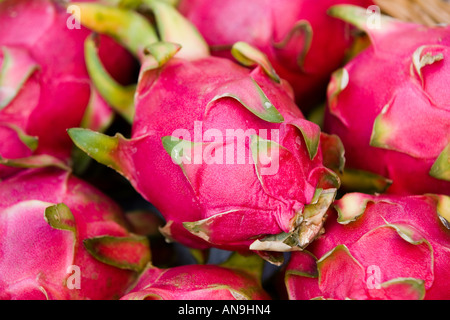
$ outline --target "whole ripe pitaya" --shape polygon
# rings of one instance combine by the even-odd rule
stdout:
[[[85,39],[91,34],[90,30],[74,23],[74,19],[58,1],[44,0],[9,0],[0,2],[0,141],[0,150],[1,162],[18,166],[48,162],[50,156],[67,163],[70,157],[73,145],[65,130],[74,126],[83,126],[99,130],[108,126],[112,119],[113,113],[111,109],[95,90],[86,67],[84,51]],[[112,78],[124,84],[134,80],[135,61],[131,54],[122,48],[111,37],[101,36],[99,40],[98,54]],[[0,178],[4,178],[18,170],[0,165]]]
[[[390,195],[376,196],[358,193],[349,193],[335,203],[335,208],[325,224],[325,234],[316,240],[306,251],[292,254],[285,275],[286,286],[289,298],[301,300],[317,298],[332,299],[350,299],[367,300],[372,299],[405,300],[418,299],[443,300],[450,299],[448,264],[450,257],[450,200],[449,196],[432,194],[407,196]]]
[[[136,279],[139,273],[144,269],[150,258],[149,244],[147,238],[130,233],[128,224],[119,206],[95,188],[74,176],[70,172],[54,168],[27,169],[0,183],[0,299],[29,300],[49,299],[54,300],[74,300],[83,299],[98,300],[119,299]]]
[[[133,287],[121,300],[270,300],[271,296],[265,291],[261,285],[260,263],[251,257],[244,257],[237,255],[237,258],[233,256],[223,264],[217,265],[213,264],[191,265],[183,265],[165,269],[158,268],[151,265],[144,271],[137,282]]]
[[[250,67],[244,67],[228,59],[210,56],[206,45],[193,27],[172,7],[161,1],[150,1],[162,40],[146,48],[147,55],[142,58],[142,67],[135,99],[136,109],[130,140],[119,134],[113,137],[84,129],[70,129],[69,133],[76,145],[96,160],[115,169],[126,177],[138,192],[161,212],[167,222],[162,231],[168,238],[194,248],[204,249],[214,247],[228,250],[255,251],[276,263],[281,254],[271,253],[304,249],[321,231],[325,212],[334,198],[339,182],[335,174],[323,165],[320,144],[321,131],[317,125],[306,120],[292,99],[288,84],[279,78],[262,53],[245,43],[238,43],[232,48],[235,54]],[[81,17],[96,17],[101,7],[84,5]]]
[[[450,195],[450,27],[443,25],[430,27],[398,21],[384,16],[369,29],[365,9],[349,6],[337,6],[332,9],[330,13],[353,23],[366,30],[370,36],[372,45],[335,73],[328,88],[328,101],[323,128],[325,132],[338,135],[341,139],[345,149],[347,179],[344,174],[343,185],[347,185],[347,180],[362,179],[369,174],[375,174],[383,177],[392,184],[386,192],[406,195],[410,194],[437,193]]]
[[[326,95],[326,88],[332,73],[341,66],[352,45],[354,38],[349,25],[327,14],[327,10],[333,5],[345,3],[368,7],[374,4],[369,0],[250,0],[180,0],[178,6],[179,10],[191,21],[195,24],[210,46],[214,55],[225,56],[230,56],[229,52],[233,44],[240,41],[246,42],[256,47],[264,53],[282,78],[288,81],[293,87],[298,105],[304,111],[308,111],[318,104],[324,102]]]

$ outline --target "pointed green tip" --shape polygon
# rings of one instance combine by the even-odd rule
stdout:
[[[4,127],[3,126],[14,131],[21,142],[33,152],[37,149],[39,142],[39,140],[37,136],[32,136],[27,134],[23,129],[18,126],[14,124],[6,123],[4,123],[0,126]],[[1,79],[0,81],[0,89],[1,87]]]
[[[32,155],[28,157],[13,159],[7,159],[0,157],[0,164],[12,167],[21,168],[35,168],[54,167],[71,172],[71,168],[63,161],[59,159],[49,155],[43,154],[38,155]]]
[[[194,60],[210,56],[209,46],[206,41],[193,23],[186,18],[174,7],[166,1],[156,0],[147,0],[143,2],[153,11],[161,40],[168,42],[179,43],[183,48],[178,55],[180,57],[189,60]]]
[[[184,140],[171,136],[166,136],[161,138],[162,144],[166,152],[170,155],[172,159],[175,164],[182,165],[186,163],[191,163],[192,161],[191,156],[192,158],[192,152],[196,147],[201,146],[201,143],[195,143],[190,141]]]
[[[132,124],[135,112],[134,99],[136,89],[136,85],[123,86],[116,81],[108,72],[103,65],[102,61],[98,55],[97,48],[93,35],[90,36],[85,39],[85,60],[89,75],[95,87],[103,98],[107,101],[109,105],[123,117],[128,123]]]
[[[260,281],[263,275],[264,263],[266,262],[260,256],[256,254],[252,254],[244,255],[237,252],[233,252],[227,260],[220,265],[224,267],[242,270],[254,276],[258,280]]]
[[[393,149],[390,145],[390,138],[394,136],[393,132],[394,129],[389,121],[385,115],[388,111],[390,106],[389,104],[384,107],[382,111],[376,118],[374,122],[373,129],[370,140],[370,146],[386,149]]]
[[[96,3],[75,2],[71,4],[79,8],[79,13],[76,17],[82,25],[96,32],[108,35],[114,38],[126,47],[132,53],[140,59],[143,48],[159,40],[157,34],[152,25],[144,16],[135,11],[126,8]]]
[[[307,120],[303,119],[296,119],[288,123],[299,129],[303,137],[310,159],[313,160],[316,156],[319,150],[319,147],[321,135],[321,131],[320,127],[316,124]]]
[[[444,56],[442,52],[433,52],[433,47],[435,46],[429,45],[423,45],[418,48],[413,54],[412,59],[413,63],[412,64],[417,74],[420,78],[423,84],[424,79],[423,78],[422,70],[425,66],[433,64],[444,59]]]
[[[426,292],[425,283],[422,279],[408,278],[396,278],[385,282],[381,284],[381,287],[389,296],[391,292],[395,295],[391,298],[394,300],[399,300],[397,293],[401,292],[401,298],[407,300],[424,300]]]
[[[206,264],[209,256],[209,249],[203,249],[189,248],[189,252],[196,262],[198,264]]]
[[[273,67],[268,58],[263,52],[249,44],[241,41],[237,42],[232,46],[231,53],[237,61],[245,66],[250,66],[259,65],[271,79],[278,83],[282,82],[280,78]]]
[[[45,219],[49,225],[56,229],[62,230],[66,230],[76,232],[76,226],[74,217],[71,211],[68,206],[62,203],[45,208]]]
[[[20,90],[33,73],[41,67],[32,59],[28,51],[21,49],[17,49],[1,45],[0,49],[3,53],[3,60],[0,66],[0,88],[2,89],[0,92],[0,111],[4,108],[19,94]]]
[[[340,19],[352,24],[360,29],[365,30],[367,20],[366,9],[355,5],[342,4],[338,5],[335,5],[329,8],[327,12],[330,16]]]
[[[141,74],[138,81],[140,81],[142,77],[145,72],[159,68],[160,68],[164,65],[170,60],[181,50],[182,46],[180,44],[169,42],[161,41],[144,48],[144,56],[142,60]]]
[[[38,142],[38,137],[19,133],[19,138],[30,150],[34,152],[37,149],[39,141]]]
[[[180,44],[176,43],[161,41],[146,47],[145,51],[150,53],[158,62],[160,66],[163,65],[175,55],[182,47]]]
[[[171,136],[164,136],[166,137],[162,137],[161,139],[163,146],[167,153],[172,154],[173,149],[183,141],[181,140]]]
[[[429,173],[432,177],[436,178],[441,180],[450,181],[450,144],[448,144],[441,153],[436,160],[433,165]]]
[[[324,166],[334,171],[339,174],[342,174],[344,171],[346,161],[345,154],[345,149],[341,139],[337,135],[333,134],[328,134],[324,132],[321,132],[320,139],[320,146],[322,153]]]
[[[367,8],[355,5],[345,4],[339,4],[330,7],[326,13],[331,16],[344,21],[367,33],[370,37],[372,41],[376,39],[376,34],[381,34],[394,27],[399,23],[407,23],[381,13],[381,11],[378,6],[374,5],[370,6]]]
[[[261,87],[253,78],[249,76],[226,84],[219,88],[216,92],[216,95],[208,104],[206,113],[209,112],[211,103],[223,98],[232,98],[238,101],[239,103],[256,116],[265,121],[273,123],[281,123],[285,121],[283,116],[269,99]]]
[[[446,229],[450,230],[450,196],[445,195],[427,194],[436,201],[436,209],[438,217],[442,224]]]
[[[288,44],[294,41],[298,41],[297,35],[302,33],[303,39],[303,44],[302,49],[298,52],[297,59],[297,64],[300,69],[303,73],[306,73],[304,66],[305,60],[310,50],[313,38],[313,29],[309,21],[305,20],[298,20],[284,38],[279,42],[273,43],[273,47],[280,50],[284,49]]]
[[[342,186],[344,190],[371,194],[378,193],[382,193],[386,192],[391,185],[392,185],[393,181],[385,177],[366,171],[349,168],[345,168],[343,173],[339,174],[339,177],[342,183]]]
[[[151,258],[150,243],[146,237],[132,234],[127,237],[99,236],[92,238],[84,239],[83,242],[84,248],[96,259],[104,263],[121,269],[130,270],[137,272],[142,272],[150,262]]]
[[[114,137],[111,137],[104,134],[87,129],[79,128],[72,128],[67,131],[70,137],[77,147],[79,148],[95,160],[114,169],[119,172],[123,172],[119,162],[116,158],[115,155],[119,147],[119,140],[120,136],[119,134]]]

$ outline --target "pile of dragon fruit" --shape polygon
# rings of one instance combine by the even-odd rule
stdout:
[[[0,0],[0,300],[314,300],[450,300],[450,53],[450,25],[427,26],[398,20],[385,14],[370,0],[100,0],[96,1]]]

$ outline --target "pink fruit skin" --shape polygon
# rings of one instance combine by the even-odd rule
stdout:
[[[301,300],[321,297],[327,299],[359,299],[363,300],[390,299],[396,300],[405,299],[415,299],[422,296],[410,287],[405,290],[401,286],[388,288],[382,285],[387,281],[402,278],[413,278],[423,281],[425,299],[434,300],[448,300],[450,296],[448,284],[450,280],[447,270],[450,253],[450,231],[440,219],[437,210],[438,196],[433,195],[415,196],[373,196],[355,193],[350,193],[335,202],[338,208],[359,208],[362,215],[346,224],[338,223],[337,211],[330,209],[330,215],[325,225],[325,234],[320,237],[304,252],[293,254],[287,268],[286,286],[290,299]],[[319,260],[336,247],[344,244],[353,258],[341,253],[332,255],[322,263],[322,267],[318,271]],[[414,244],[405,240],[387,224],[405,227],[412,231]],[[374,287],[376,280],[381,287]],[[365,209],[360,205],[367,204]]]
[[[20,139],[16,131],[10,127],[5,125],[0,125],[0,136],[2,141],[0,149],[2,150],[1,155],[3,157],[11,159],[27,157],[32,155],[32,150],[22,141]],[[9,176],[19,171],[20,169],[12,167],[2,166],[0,164],[0,177],[5,176],[3,177]]]
[[[28,53],[38,67],[28,78],[12,101],[0,110],[0,124],[14,124],[23,130],[26,134],[37,137],[39,141],[38,147],[33,154],[49,154],[64,161],[68,160],[73,145],[66,132],[68,128],[80,125],[91,95],[91,83],[86,69],[84,57],[84,41],[90,33],[85,27],[69,29],[67,25],[70,17],[65,8],[61,7],[53,1],[19,0],[21,1],[3,1],[0,5],[0,47],[14,48]],[[133,79],[132,70],[136,70],[132,56],[110,38],[101,36],[99,54],[106,68],[119,82],[128,83]],[[111,117],[112,111],[103,100],[98,99],[96,106],[98,110],[98,117]],[[29,150],[21,151],[22,147],[17,145],[14,157],[19,158],[29,156]],[[0,148],[0,155],[7,158],[10,148],[2,144]],[[11,169],[0,166],[0,178],[11,174]],[[0,68],[3,61],[3,54],[0,50]]]
[[[253,45],[265,53],[281,77],[287,80],[292,86],[296,95],[296,102],[303,111],[307,112],[314,106],[322,102],[331,73],[341,66],[352,43],[351,28],[343,22],[327,15],[327,11],[330,6],[343,3],[369,7],[374,2],[366,0],[295,0],[214,0],[180,0],[179,9],[198,29],[212,48],[212,54],[229,57],[229,47],[239,41],[244,41]],[[312,43],[301,69],[297,61],[306,44],[305,38],[300,30],[295,32],[293,37],[284,48],[278,48],[273,44],[278,43],[287,38],[290,32],[299,21],[308,21],[312,29]]]
[[[358,56],[345,66],[349,81],[347,87],[334,99],[330,94],[324,122],[324,132],[338,135],[344,144],[347,167],[373,172],[394,181],[387,192],[401,195],[431,193],[450,194],[450,182],[432,177],[429,173],[436,159],[450,141],[450,91],[448,90],[450,82],[450,27],[427,28],[417,25],[394,22],[386,30],[373,31],[371,36],[373,45]],[[423,81],[412,68],[412,55],[422,46],[429,46],[435,55],[442,52],[444,59],[425,66],[421,70]],[[386,128],[388,148],[370,145],[375,120],[385,107],[389,107],[385,117],[390,127]],[[335,88],[333,79],[329,88]]]
[[[240,271],[215,265],[185,265],[175,267],[168,269],[163,269],[152,267],[146,270],[141,276],[139,280],[132,290],[120,299],[122,300],[239,300],[243,299],[258,300],[271,300],[270,296],[253,277],[243,271]]]
[[[116,161],[120,162],[125,175],[136,189],[163,214],[167,223],[166,227],[170,237],[191,247],[204,248],[212,246],[233,250],[248,250],[251,243],[265,235],[292,231],[292,220],[311,200],[321,180],[328,172],[322,163],[321,150],[311,161],[300,131],[292,124],[303,122],[303,115],[293,101],[284,81],[278,85],[264,73],[260,67],[250,70],[224,58],[209,57],[191,61],[173,58],[159,72],[150,72],[141,79],[136,96],[136,114],[133,126],[132,141],[124,142],[115,153]],[[271,129],[280,131],[279,143],[287,150],[280,161],[278,174],[261,177],[263,183],[259,179],[254,165],[246,159],[244,164],[239,164],[235,156],[232,164],[207,164],[203,160],[201,165],[184,165],[184,170],[173,161],[161,142],[162,137],[171,136],[179,129],[186,129],[191,137],[184,140],[202,139],[204,133],[209,129],[217,130],[223,137],[227,137],[227,129],[255,130],[258,135],[260,129],[266,129],[270,140]],[[235,99],[225,98],[212,101],[225,84],[230,85],[231,90],[239,89],[240,84],[232,82],[251,77],[256,81],[284,118],[284,123],[270,123],[254,115]],[[209,240],[192,233],[182,225],[186,222],[195,222],[208,218],[213,219],[201,228]],[[246,136],[235,139],[244,144],[246,155],[252,154]],[[200,137],[194,133],[195,121],[201,121]]]
[[[74,300],[83,299],[100,300],[117,299],[122,296],[137,276],[136,272],[125,269],[121,269],[99,261],[88,252],[83,245],[83,241],[100,236],[129,237],[128,227],[121,209],[114,202],[96,189],[65,171],[57,169],[32,169],[23,171],[0,183],[0,250],[2,257],[0,264],[0,299],[43,299]],[[44,218],[45,207],[60,203],[66,204],[72,212],[75,222],[76,235],[71,231],[52,227]],[[75,284],[69,277],[75,273],[71,266],[79,266],[80,288],[70,287],[65,282]],[[137,246],[125,254],[135,257],[148,253],[148,248]],[[118,248],[118,253],[123,249]]]

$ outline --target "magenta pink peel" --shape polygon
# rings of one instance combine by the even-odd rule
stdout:
[[[163,269],[152,266],[149,266],[143,273],[137,282],[128,293],[121,298],[123,300],[271,300],[271,296],[262,288],[259,278],[245,270],[233,267],[232,268],[220,265],[214,265],[206,264],[204,265],[186,265]]]

